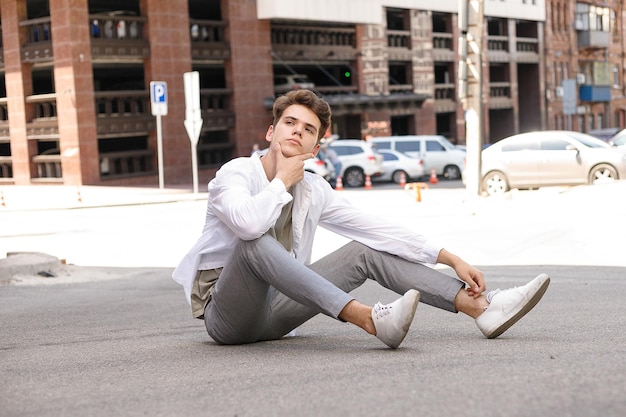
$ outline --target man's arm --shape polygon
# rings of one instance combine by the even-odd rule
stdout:
[[[483,273],[476,268],[470,265],[455,254],[453,254],[445,249],[441,249],[436,262],[449,266],[454,269],[458,277],[468,285],[467,291],[469,295],[475,298],[479,297],[486,289]]]

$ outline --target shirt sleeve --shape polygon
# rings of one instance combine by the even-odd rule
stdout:
[[[442,247],[428,240],[425,236],[415,232],[406,227],[376,216],[366,213],[350,204],[347,200],[334,193],[326,206],[320,221],[320,226],[345,237],[362,243],[376,250],[394,254],[410,261],[435,265],[439,254]]]
[[[270,182],[265,178],[258,178],[257,174],[245,169],[237,169],[237,165],[235,164],[224,171],[218,173],[215,178],[210,184],[208,198],[211,203],[211,209],[218,218],[242,240],[250,240],[258,238],[268,231],[274,225],[280,214],[283,206],[293,198],[287,191],[284,184],[281,180],[275,179]]]

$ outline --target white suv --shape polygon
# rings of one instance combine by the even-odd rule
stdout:
[[[336,173],[336,175],[341,175],[343,185],[350,187],[361,187],[365,185],[366,175],[373,177],[379,176],[384,172],[382,166],[383,158],[381,154],[377,152],[376,147],[369,143],[358,139],[339,139],[331,142],[329,146],[336,152],[342,164],[341,173]]]
[[[434,168],[437,175],[441,175],[449,179],[460,179],[463,166],[466,155],[465,149],[456,146],[450,142],[444,137],[439,135],[408,135],[403,136],[376,137],[371,140],[380,149],[390,149],[407,154],[409,156],[422,159],[424,164],[425,173],[428,174]]]

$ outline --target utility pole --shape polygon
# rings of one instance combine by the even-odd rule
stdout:
[[[484,131],[483,103],[482,94],[482,46],[484,14],[483,9],[483,0],[459,0],[458,27],[460,32],[458,45],[459,53],[458,74],[459,98],[462,102],[465,115],[466,133],[466,144],[467,148],[466,155],[465,180],[467,190],[470,195],[479,196],[481,192],[481,155]]]

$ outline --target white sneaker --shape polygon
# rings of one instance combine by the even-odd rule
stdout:
[[[372,317],[376,330],[376,337],[388,346],[393,349],[397,348],[406,336],[413,319],[419,299],[419,292],[413,289],[406,292],[404,296],[390,304],[384,305],[379,302],[375,304],[372,310]]]
[[[487,295],[487,298],[490,303],[489,307],[475,320],[478,327],[487,338],[495,338],[503,333],[532,309],[539,301],[547,290],[550,280],[548,274],[541,274],[526,285],[505,290],[494,290]]]

